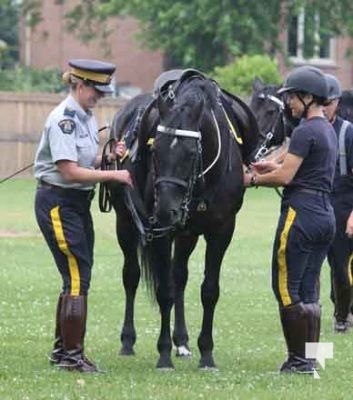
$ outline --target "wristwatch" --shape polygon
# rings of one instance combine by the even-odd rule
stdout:
[[[257,179],[256,175],[252,175],[250,181],[250,186],[253,187],[257,187]]]

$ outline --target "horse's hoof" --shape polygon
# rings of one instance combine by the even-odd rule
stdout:
[[[169,370],[170,371],[175,369],[173,364],[170,358],[160,358],[157,363],[156,367],[158,370],[167,371]]]
[[[119,355],[122,356],[133,356],[135,355],[135,351],[132,348],[122,347],[119,352]]]
[[[176,349],[176,357],[186,358],[190,358],[192,357],[192,353],[187,346],[178,346]]]
[[[207,354],[209,355],[203,355],[205,356],[201,357],[199,364],[199,368],[202,370],[211,371],[218,371],[217,367],[211,354]]]

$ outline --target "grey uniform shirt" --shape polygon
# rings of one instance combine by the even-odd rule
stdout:
[[[51,184],[67,188],[73,188],[85,190],[94,189],[95,183],[76,183],[66,181],[60,173],[56,164],[57,161],[66,160],[77,162],[78,166],[89,169],[94,169],[95,160],[98,152],[99,140],[97,122],[91,111],[84,111],[71,94],[70,94],[51,112],[46,121],[38,149],[35,157],[34,166],[34,175],[37,180],[41,180]]]

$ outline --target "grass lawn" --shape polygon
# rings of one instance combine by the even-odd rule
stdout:
[[[193,356],[190,360],[175,359],[176,371],[162,372],[155,369],[157,358],[156,342],[159,331],[159,315],[157,307],[152,305],[143,285],[139,290],[136,305],[136,325],[138,337],[135,358],[118,357],[120,328],[123,316],[124,296],[121,278],[122,257],[114,233],[115,217],[113,213],[103,214],[99,212],[96,198],[93,205],[96,233],[95,263],[89,300],[88,332],[86,338],[86,353],[107,373],[94,375],[58,371],[48,364],[47,357],[52,345],[54,310],[61,281],[34,218],[33,205],[35,186],[33,181],[11,180],[0,185],[0,400],[131,400],[174,400],[213,399],[217,400],[244,399],[258,400],[289,399],[329,399],[336,400],[353,398],[352,392],[353,332],[343,335],[333,335],[332,330],[332,306],[329,300],[329,271],[326,262],[322,273],[322,325],[321,342],[334,342],[334,358],[326,360],[326,368],[319,371],[321,379],[302,376],[280,376],[277,369],[286,356],[276,303],[271,291],[270,264],[273,237],[279,210],[279,197],[273,189],[247,190],[242,210],[238,215],[236,232],[224,260],[221,276],[221,295],[217,306],[214,326],[215,358],[219,371],[215,372],[199,371],[197,341],[201,320],[200,285],[203,274],[204,243],[201,239],[191,259],[189,281],[186,293],[186,311]]]

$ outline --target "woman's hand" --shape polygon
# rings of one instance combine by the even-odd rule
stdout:
[[[115,144],[115,146],[112,154],[119,158],[123,157],[127,150],[126,146],[124,141],[116,141]]]
[[[251,187],[256,186],[257,179],[256,178],[256,174],[255,174],[250,170],[244,170],[243,178],[243,182],[245,187]]]
[[[263,160],[265,161],[260,161],[252,163],[251,165],[251,169],[255,171],[255,172],[259,174],[263,174],[274,171],[280,167],[280,166],[281,165],[274,161],[267,161]]]
[[[126,184],[132,187],[133,187],[133,183],[131,175],[129,171],[125,169],[123,170],[118,170],[110,171],[108,172],[113,174],[112,176],[113,180]]]

